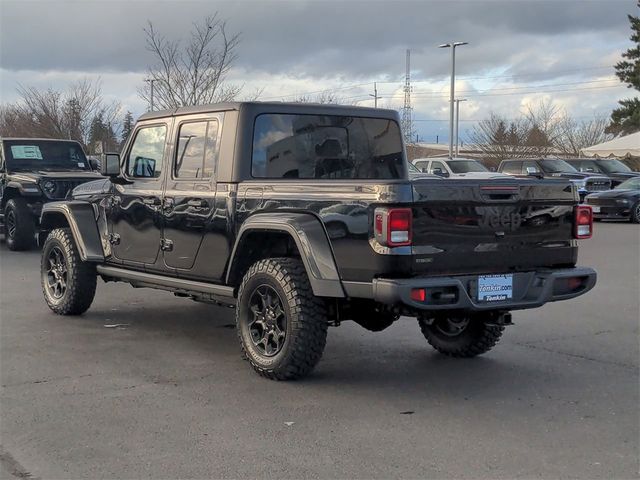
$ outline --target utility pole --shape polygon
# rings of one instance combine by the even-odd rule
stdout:
[[[450,98],[450,109],[449,142],[449,158],[453,157],[454,150],[453,146],[454,140],[454,109],[455,87],[455,48],[458,46],[467,45],[469,42],[453,42],[439,45],[439,48],[451,48],[451,75]]]
[[[370,94],[368,95],[374,98],[374,107],[377,108],[378,104],[378,97],[379,99],[377,92],[377,84],[378,83],[374,82],[374,94]]]
[[[459,115],[459,106],[460,102],[468,101],[466,100],[468,99],[457,99],[455,100],[456,106],[456,110],[455,115],[456,119],[455,128],[455,157],[459,157],[459,120],[460,122]]]
[[[150,111],[153,112],[154,110],[154,83],[157,79],[145,79],[145,83],[146,82],[150,83]]]
[[[406,49],[406,70],[404,92],[404,105],[402,111],[401,128],[405,143],[411,143],[413,127],[412,122],[412,114],[411,99],[410,95],[411,91],[410,78],[410,50]]]

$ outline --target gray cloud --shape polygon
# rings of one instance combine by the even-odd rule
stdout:
[[[1,4],[1,62],[4,69],[111,71],[143,71],[150,58],[144,47],[143,26],[151,19],[169,38],[181,38],[190,27],[191,22],[217,10],[228,19],[230,30],[243,33],[238,65],[244,69],[298,75],[362,77],[387,73],[391,65],[402,64],[402,51],[410,47],[425,71],[446,73],[446,56],[436,50],[435,45],[451,38],[462,38],[472,43],[474,54],[465,63],[470,72],[501,65],[521,47],[531,44],[533,38],[557,38],[557,49],[562,50],[562,36],[587,34],[598,41],[612,45],[628,38],[626,13],[634,11],[635,0],[581,1],[352,1],[273,1],[200,2],[92,1],[80,2],[57,1],[53,2],[5,1]]]

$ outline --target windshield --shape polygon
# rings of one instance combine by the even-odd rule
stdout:
[[[557,159],[545,159],[540,162],[543,168],[546,173],[576,173],[577,171],[575,168],[563,160]]]
[[[252,176],[258,178],[342,179],[398,179],[406,177],[406,162],[403,150],[402,138],[398,124],[390,119],[355,117],[332,115],[287,114],[262,114],[256,117],[254,128],[252,160]]]
[[[601,168],[603,170],[607,173],[611,174],[612,173],[631,173],[632,171],[630,168],[620,161],[615,159],[609,160],[602,160],[597,163]]]
[[[624,190],[640,190],[640,177],[635,177],[637,178],[632,178],[625,181],[621,183],[613,189]]]
[[[483,172],[488,172],[489,170],[477,161],[473,160],[453,160],[447,162],[447,163],[451,170],[455,173]]]
[[[12,171],[90,171],[91,168],[80,145],[75,142],[67,141],[33,140],[4,140],[4,149],[8,169]]]

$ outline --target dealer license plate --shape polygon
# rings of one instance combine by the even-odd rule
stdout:
[[[600,206],[592,206],[592,212],[595,213],[600,213]]]
[[[504,301],[512,298],[513,294],[513,275],[487,275],[487,276],[478,276],[478,300],[486,302]]]

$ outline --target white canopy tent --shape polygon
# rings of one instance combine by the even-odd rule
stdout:
[[[626,136],[619,137],[609,141],[583,149],[582,150],[582,154],[588,157],[597,157],[604,158],[612,156],[621,158],[625,158],[631,156],[640,157],[640,131]]]

